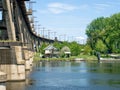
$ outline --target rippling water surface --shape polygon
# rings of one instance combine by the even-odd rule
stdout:
[[[52,62],[38,62],[34,65],[33,70],[27,77],[26,82],[8,82],[6,85],[7,90],[120,90],[120,63],[96,63],[78,62],[65,62],[56,61]]]

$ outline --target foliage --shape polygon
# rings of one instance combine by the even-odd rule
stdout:
[[[55,42],[54,41],[53,46],[54,46],[59,50],[61,50],[62,46],[63,48],[63,43]]]
[[[43,54],[44,54],[44,48],[48,46],[48,43],[43,42],[39,48],[39,52]]]
[[[105,52],[110,53],[119,53],[120,51],[120,38],[119,40],[120,36],[120,13],[116,14],[115,14],[109,17],[103,18],[105,17],[100,17],[94,20],[87,26],[86,33],[88,37],[87,42],[88,45],[91,45],[89,46],[93,49],[91,50],[99,51],[103,53]]]
[[[104,43],[100,40],[98,40],[95,47],[96,51],[98,51],[102,53],[105,53],[107,49],[107,48]]]
[[[69,42],[65,41],[67,42],[60,42],[62,43],[58,42],[54,42],[53,45],[55,47],[60,51],[64,46],[66,46],[70,48],[71,54],[71,55],[75,56],[80,55],[81,51],[81,48],[82,50],[84,46],[79,44],[76,42]],[[39,49],[39,50],[43,55],[44,51],[43,49],[47,46],[49,45],[45,43],[42,43],[42,44]]]
[[[80,54],[81,50],[81,48],[80,44],[79,44],[76,42],[71,42],[69,45],[72,55],[72,56],[76,56]]]
[[[89,45],[85,45],[83,53],[85,55],[90,55],[92,51],[91,47]]]

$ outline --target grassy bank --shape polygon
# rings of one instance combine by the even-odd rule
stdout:
[[[76,57],[79,58],[83,58],[85,60],[89,61],[93,60],[97,60],[97,57],[93,55],[80,55]]]
[[[34,57],[34,61],[44,60],[49,61],[72,61],[76,59],[76,58],[80,58],[86,61],[90,61],[97,60],[96,56],[85,55],[73,56],[72,56],[68,58],[40,58],[40,53],[36,53]]]

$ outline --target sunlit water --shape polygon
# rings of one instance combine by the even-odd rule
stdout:
[[[56,62],[38,62],[34,65],[33,70],[27,77],[26,81],[24,82],[10,82],[6,83],[6,90],[120,90],[120,63],[95,63],[77,62],[64,62],[58,61]]]

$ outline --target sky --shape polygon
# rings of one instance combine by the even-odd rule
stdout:
[[[70,40],[75,40],[79,42],[84,41],[86,41],[87,37],[85,33],[86,32],[86,28],[90,23],[93,20],[99,17],[105,16],[103,17],[108,17],[116,13],[119,13],[120,11],[120,0],[33,0],[37,2],[36,3],[32,5],[34,11],[35,10],[37,11],[32,14],[38,18],[35,18],[39,21],[40,27],[45,27],[45,30],[49,30],[52,32],[56,32],[56,36],[60,39],[62,38],[63,41],[63,37],[64,35],[64,39],[69,41]]]

